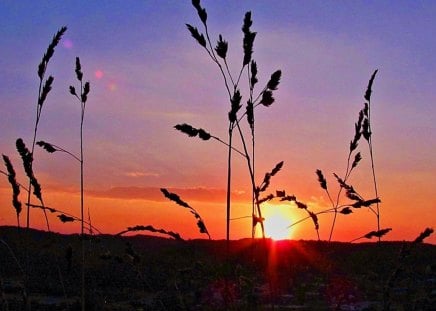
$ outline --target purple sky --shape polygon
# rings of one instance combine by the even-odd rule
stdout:
[[[229,105],[219,71],[186,30],[185,22],[200,28],[201,24],[190,1],[174,1],[1,1],[0,6],[0,133],[0,152],[10,156],[18,168],[19,159],[15,151],[15,140],[20,137],[30,144],[32,134],[38,87],[37,66],[54,33],[65,24],[68,29],[48,67],[48,73],[55,77],[54,85],[44,107],[38,137],[78,153],[80,106],[68,92],[68,86],[75,83],[74,67],[75,57],[80,56],[85,79],[91,81],[91,91],[86,112],[85,129],[86,188],[91,192],[106,192],[108,197],[117,197],[115,186],[146,192],[149,187],[210,188],[222,191],[225,187],[226,148],[212,142],[205,143],[185,137],[171,127],[184,122],[204,128],[225,140]],[[314,171],[320,167],[330,179],[332,172],[343,173],[349,142],[353,135],[353,125],[363,102],[363,95],[372,71],[380,69],[373,86],[373,122],[375,157],[386,224],[404,231],[404,239],[412,238],[426,226],[434,226],[436,218],[432,212],[435,207],[436,140],[435,136],[436,100],[434,86],[436,67],[435,49],[436,3],[428,1],[201,1],[208,13],[208,22],[214,42],[220,33],[229,43],[230,65],[234,75],[239,70],[242,57],[242,20],[245,12],[251,9],[254,22],[252,29],[257,32],[253,57],[258,63],[260,85],[264,85],[272,72],[280,68],[283,73],[279,90],[275,92],[276,102],[269,108],[260,107],[257,118],[259,178],[281,160],[285,161],[285,168],[273,182],[279,188],[285,188],[308,201],[322,200],[324,193],[318,188]],[[78,166],[63,155],[48,155],[38,149],[35,163],[36,171],[46,188],[62,191],[77,191]],[[243,161],[235,160],[235,191],[246,191],[246,173]],[[366,187],[369,169],[368,154],[363,152],[364,161],[355,181]],[[1,178],[0,188],[9,188],[6,178]],[[0,206],[1,214],[10,212],[10,206]],[[8,217],[0,218],[0,224],[8,222]]]

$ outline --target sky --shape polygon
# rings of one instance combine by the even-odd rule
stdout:
[[[206,238],[198,232],[193,214],[163,197],[159,189],[166,188],[178,194],[201,214],[213,239],[225,238],[225,205],[227,170],[227,148],[217,142],[190,138],[172,128],[177,124],[189,123],[227,141],[229,100],[219,69],[190,35],[184,24],[188,23],[205,32],[191,1],[12,1],[0,1],[0,108],[0,152],[11,157],[20,182],[26,183],[19,156],[15,150],[15,142],[20,136],[29,146],[32,142],[39,82],[36,69],[52,37],[61,26],[69,27],[48,66],[47,73],[56,79],[43,108],[37,138],[61,146],[75,154],[80,153],[80,103],[67,91],[70,85],[78,86],[74,71],[76,57],[80,57],[84,78],[91,86],[85,113],[84,133],[85,205],[94,226],[104,233],[115,233],[135,225],[149,225],[178,232],[185,238]],[[436,225],[436,171],[435,104],[436,40],[434,36],[436,5],[433,1],[241,1],[200,1],[208,14],[208,30],[214,45],[220,33],[229,42],[228,61],[232,75],[236,76],[242,64],[242,23],[245,12],[252,11],[252,31],[257,32],[253,56],[259,67],[257,94],[277,69],[283,71],[279,89],[274,92],[275,102],[269,107],[256,107],[256,182],[260,184],[264,175],[280,161],[285,161],[282,170],[272,178],[268,191],[285,190],[317,212],[330,208],[328,196],[319,186],[315,171],[320,168],[326,177],[331,194],[335,198],[339,190],[332,173],[344,175],[349,145],[370,75],[377,69],[371,101],[374,157],[380,203],[381,228],[392,228],[386,240],[412,240],[427,227]],[[45,205],[76,215],[80,215],[80,168],[76,160],[63,153],[47,154],[43,149],[35,149],[34,172],[42,186]],[[244,158],[235,156],[233,160],[232,203],[231,239],[251,237],[251,212],[249,176]],[[285,229],[307,215],[293,205],[273,200],[262,206],[269,237],[276,229],[293,239],[317,239],[317,234],[309,220]],[[374,214],[367,208],[338,216],[333,234],[333,240],[350,241],[378,228]],[[359,146],[363,159],[348,181],[366,198],[374,198],[370,158],[367,146],[363,140]],[[6,175],[0,178],[0,225],[16,225],[15,212],[11,204],[11,190]],[[78,223],[63,224],[54,215],[49,215],[53,231],[69,233],[81,231]],[[319,214],[320,239],[328,239],[334,214]],[[31,227],[45,229],[45,222],[40,210],[31,210]],[[246,72],[241,78],[242,104],[247,100]],[[235,148],[242,148],[239,136],[234,136]],[[248,136],[246,121],[241,120],[243,131]],[[426,241],[435,244],[436,237],[432,236]],[[341,205],[350,201],[340,197]],[[20,223],[26,223],[24,212]]]

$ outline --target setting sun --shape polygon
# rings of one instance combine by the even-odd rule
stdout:
[[[291,229],[287,227],[292,223],[289,213],[288,209],[278,206],[271,206],[265,216],[264,224],[265,228],[265,233],[266,237],[273,238],[271,239],[278,240],[289,239],[291,236]]]

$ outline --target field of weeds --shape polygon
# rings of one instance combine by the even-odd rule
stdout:
[[[388,308],[392,310],[430,310],[436,302],[436,245],[418,244],[411,248],[411,243],[393,242],[351,244],[314,241],[274,241],[267,239],[231,241],[229,256],[226,251],[226,241],[197,240],[183,241],[147,236],[118,237],[103,235],[86,237],[85,243],[87,258],[85,268],[88,287],[86,299],[88,310],[294,310],[380,310]],[[33,310],[80,310],[81,257],[72,251],[79,248],[81,241],[79,235],[63,235],[41,231],[20,229],[13,227],[1,227],[1,237],[9,246],[2,245],[0,255],[0,273],[2,284],[2,310],[18,310],[23,308],[23,274],[10,252],[21,262],[28,262],[29,268],[27,283],[28,300]],[[26,239],[30,246],[28,259],[23,249],[22,244]]]

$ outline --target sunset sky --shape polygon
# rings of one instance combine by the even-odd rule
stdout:
[[[90,80],[91,90],[86,109],[84,131],[86,208],[90,210],[92,223],[104,233],[116,233],[130,226],[142,224],[179,232],[183,238],[202,238],[189,211],[165,199],[158,189],[165,188],[177,193],[202,215],[213,239],[225,238],[225,199],[227,148],[216,142],[190,138],[172,129],[177,123],[188,123],[204,129],[227,141],[229,101],[219,69],[190,35],[184,23],[189,23],[204,31],[191,1],[0,1],[0,152],[11,158],[21,182],[26,183],[19,156],[15,150],[15,140],[20,136],[29,146],[32,139],[38,89],[37,67],[52,37],[65,24],[68,29],[48,66],[47,73],[55,77],[54,85],[44,105],[37,139],[52,142],[78,155],[79,151],[80,104],[67,92],[70,85],[77,85],[74,70],[76,56],[80,57],[85,80]],[[369,78],[375,69],[380,70],[374,82],[372,100],[372,123],[375,165],[379,188],[382,228],[393,228],[386,240],[411,240],[427,227],[436,226],[436,135],[435,55],[436,3],[432,1],[201,1],[208,13],[208,25],[212,41],[216,42],[220,33],[229,44],[228,60],[232,74],[237,76],[242,62],[242,21],[246,11],[252,11],[253,31],[257,31],[253,57],[258,65],[259,74],[258,93],[275,70],[282,69],[282,78],[272,106],[256,108],[256,178],[258,182],[281,160],[285,166],[272,180],[269,192],[285,190],[317,212],[330,207],[328,198],[319,186],[315,171],[320,168],[327,178],[331,193],[335,197],[338,190],[332,173],[343,174],[358,112],[362,107]],[[42,186],[46,205],[80,216],[80,172],[78,163],[63,153],[50,154],[36,148],[34,167],[35,173]],[[361,209],[350,215],[338,217],[333,239],[347,242],[377,228],[375,217],[368,209]],[[232,219],[251,215],[249,175],[243,158],[235,157],[234,164]],[[364,158],[349,181],[366,198],[374,198],[368,146],[362,141],[359,147]],[[285,227],[307,215],[293,205],[282,204],[276,200],[262,206],[266,219],[287,219],[275,226]],[[0,225],[16,225],[15,212],[11,204],[11,189],[6,177],[0,174]],[[317,239],[311,221],[306,221],[291,228],[284,234],[294,239]],[[251,218],[232,220],[231,239],[251,237]],[[79,223],[63,224],[52,215],[50,221],[54,231],[80,232]],[[332,214],[319,215],[321,239],[327,239],[332,221]],[[41,210],[32,210],[30,226],[45,229]],[[245,73],[242,78],[243,104],[247,101]],[[427,242],[436,243],[435,234]],[[236,138],[236,147],[241,148],[240,140]],[[26,223],[24,212],[20,223]],[[245,118],[241,124],[247,130]]]

